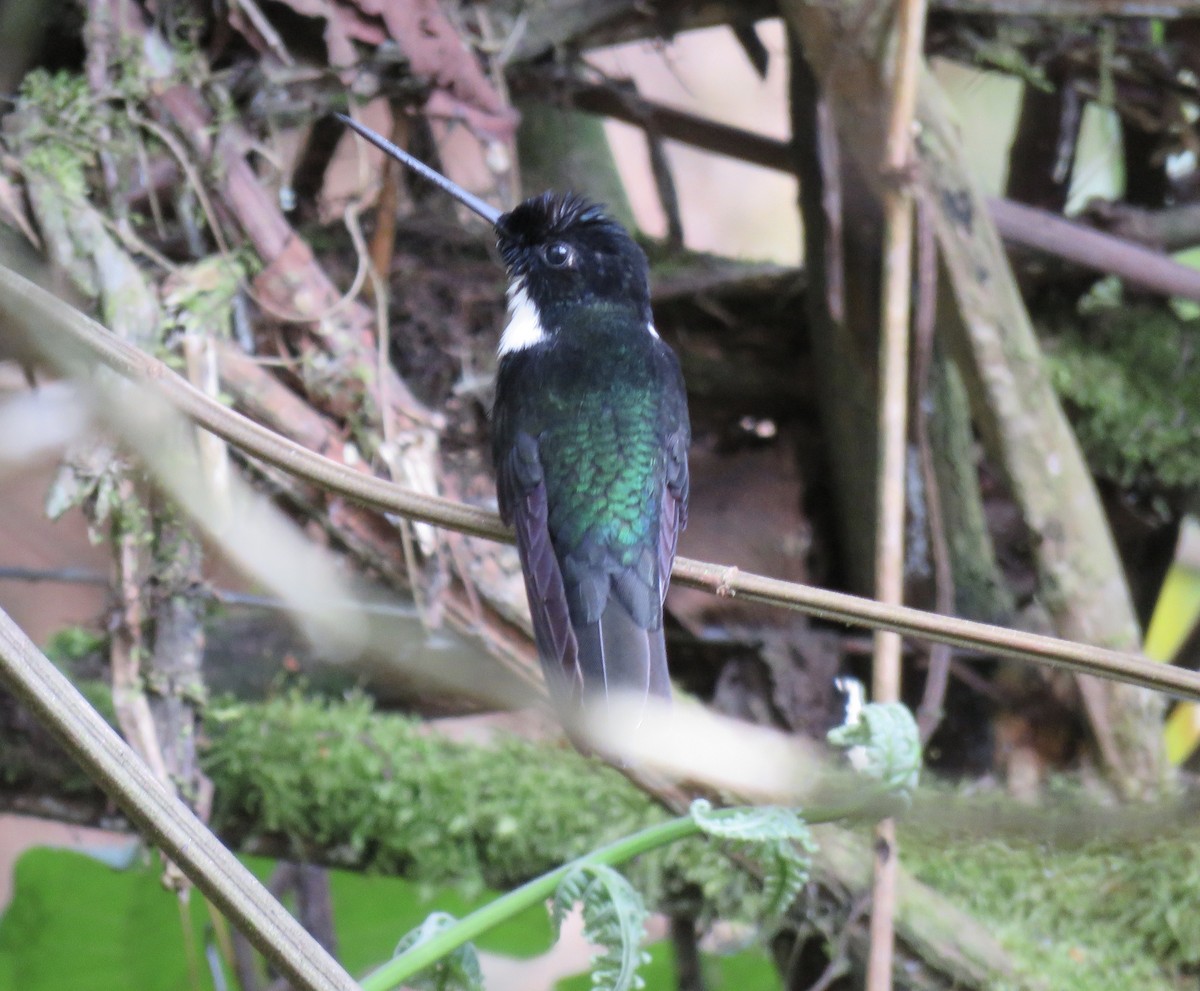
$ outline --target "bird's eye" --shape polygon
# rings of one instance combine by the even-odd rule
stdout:
[[[544,248],[543,255],[548,265],[554,268],[567,268],[574,262],[574,252],[568,244],[560,241],[551,243]]]

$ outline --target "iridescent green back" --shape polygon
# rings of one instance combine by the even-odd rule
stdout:
[[[603,546],[622,566],[633,566],[643,549],[657,540],[663,472],[663,450],[659,427],[661,395],[648,375],[632,380],[623,375],[605,392],[586,391],[583,381],[576,381],[553,397],[557,412],[551,415],[539,438],[550,510],[549,527],[557,546],[566,553],[590,542]]]

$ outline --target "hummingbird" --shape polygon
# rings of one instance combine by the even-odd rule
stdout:
[[[676,354],[659,337],[652,319],[646,255],[626,230],[597,205],[574,193],[543,192],[503,214],[352,118],[337,116],[363,137],[444,190],[491,225],[506,269],[508,322],[500,336],[492,436],[499,508],[503,520],[514,528],[539,657],[552,699],[562,715],[619,694],[670,699],[670,688],[663,625],[663,608],[679,536],[687,521],[690,427],[684,382]]]

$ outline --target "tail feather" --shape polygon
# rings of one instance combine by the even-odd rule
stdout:
[[[574,627],[578,650],[577,656],[586,701],[605,699],[618,692],[646,697],[650,695],[665,699],[671,695],[663,630],[660,623],[656,629],[646,629],[637,624],[616,596],[610,598],[598,622]]]

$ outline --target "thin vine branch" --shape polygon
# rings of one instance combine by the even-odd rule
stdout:
[[[198,390],[155,359],[115,337],[101,325],[11,270],[0,267],[0,323],[10,333],[23,333],[45,346],[53,340],[59,363],[78,372],[99,363],[154,391],[190,419],[252,456],[334,493],[371,507],[487,539],[512,542],[512,535],[495,513],[434,496],[425,495],[351,469],[312,452],[230,410]],[[827,620],[881,629],[977,651],[1109,678],[1200,702],[1200,673],[1146,660],[1141,656],[895,605],[741,571],[736,567],[677,558],[673,580],[717,594],[798,610]]]
[[[954,580],[940,486],[935,469],[930,434],[929,414],[923,407],[930,388],[930,375],[934,352],[934,338],[937,302],[938,261],[935,235],[925,206],[918,204],[916,215],[916,283],[918,296],[914,311],[914,383],[911,413],[925,499],[934,585],[934,607],[939,613],[948,614],[954,612]],[[941,720],[953,653],[945,644],[937,644],[929,651],[927,672],[922,698],[915,713],[921,732],[922,744],[928,743]]]

